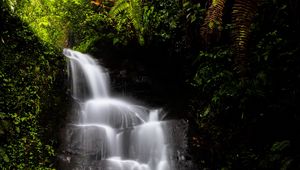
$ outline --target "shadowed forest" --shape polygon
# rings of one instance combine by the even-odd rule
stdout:
[[[64,126],[70,106],[70,90],[68,85],[66,58],[62,55],[63,48],[70,48],[94,56],[110,72],[112,93],[125,95],[153,106],[163,107],[167,114],[166,119],[182,119],[189,123],[189,129],[186,137],[188,141],[188,154],[184,157],[200,170],[251,170],[258,169],[291,170],[300,169],[300,33],[300,2],[296,0],[0,0],[0,147],[0,169],[58,169],[57,156],[60,152],[61,136],[60,131]]]

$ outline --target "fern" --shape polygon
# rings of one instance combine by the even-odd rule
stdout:
[[[140,0],[130,0],[131,10],[130,17],[131,15],[132,22],[136,30],[142,31],[143,25],[143,24],[142,20],[143,16],[142,1]]]
[[[248,61],[246,54],[247,54],[247,45],[249,40],[250,34],[250,27],[257,8],[258,2],[260,0],[235,0],[232,10],[232,22],[233,28],[232,33],[233,47],[235,51],[235,68],[241,77],[245,77],[247,71],[247,67]],[[205,43],[211,42],[211,37],[218,39],[220,38],[222,27],[222,22],[223,12],[226,0],[213,0],[209,7],[203,24],[200,29],[200,33]]]
[[[123,18],[125,17],[129,18],[132,25],[137,34],[140,44],[143,44],[144,42],[143,34],[144,34],[143,14],[143,5],[142,0],[117,0],[115,4],[111,10],[110,9],[110,14],[111,16],[116,18],[119,17]]]
[[[140,29],[142,26],[143,11],[142,2],[141,0],[117,0],[115,4],[111,10],[110,13],[111,16],[116,17],[122,14],[129,15],[126,17],[129,17],[133,25],[136,30],[140,30]]]
[[[213,0],[209,7],[207,11],[206,18],[205,16],[204,22],[201,28],[200,27],[200,32],[202,37],[206,43],[209,42],[210,37],[214,34],[217,34],[219,38],[220,32],[222,29],[222,20],[223,12],[225,4],[225,0]]]
[[[129,4],[127,0],[117,0],[115,4],[111,9],[109,13],[110,13],[111,16],[115,17],[125,11],[128,10],[129,6]]]
[[[258,1],[259,0],[236,0],[236,1],[233,6],[232,19],[233,28],[232,35],[233,41],[233,45],[235,52],[236,57],[235,58],[235,67],[238,73],[243,77],[247,74],[248,61],[247,56],[247,45],[249,40],[250,34],[250,27],[252,23],[252,20],[256,12]]]

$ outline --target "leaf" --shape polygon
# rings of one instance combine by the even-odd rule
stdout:
[[[206,117],[210,112],[210,108],[209,105],[201,116],[202,117]]]
[[[281,166],[280,170],[288,170],[291,164],[294,160],[290,158],[288,158],[282,161],[281,162],[282,165]]]
[[[2,147],[0,147],[0,155],[2,159],[6,162],[9,162],[11,160],[9,158]]]
[[[140,45],[144,45],[145,43],[144,37],[141,35],[139,35],[139,43]]]
[[[20,129],[21,128],[17,127],[15,129],[17,133],[20,133]]]
[[[116,37],[114,38],[113,39],[113,44],[116,45],[119,41],[120,43],[120,39]]]
[[[277,142],[276,142],[272,145],[271,150],[273,152],[278,152],[279,150],[279,152],[284,150],[285,149],[290,146],[290,141],[288,140],[283,140],[285,141]]]

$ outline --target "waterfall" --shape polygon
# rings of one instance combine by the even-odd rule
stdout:
[[[91,56],[68,49],[64,49],[64,55],[69,58],[68,61],[69,74],[71,85],[71,93],[75,104],[79,106],[72,108],[77,118],[73,122],[68,125],[71,127],[66,137],[67,144],[77,156],[73,161],[79,162],[81,161],[83,165],[82,169],[93,169],[114,170],[170,170],[170,164],[164,129],[162,125],[163,121],[160,120],[161,114],[161,109],[151,109],[141,106],[133,104],[125,100],[111,97],[109,91],[109,76],[101,66]],[[84,166],[86,160],[93,160],[91,165]]]

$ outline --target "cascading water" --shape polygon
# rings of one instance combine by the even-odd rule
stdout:
[[[126,101],[110,97],[109,93],[108,76],[97,63],[95,60],[88,55],[68,49],[64,49],[64,55],[69,58],[69,73],[72,84],[71,89],[74,100],[79,106],[74,111],[77,115],[77,120],[69,124],[73,128],[67,140],[80,158],[88,158],[100,163],[93,166],[87,169],[122,170],[171,170],[167,146],[162,123],[159,119],[160,115],[160,110],[151,110],[145,107],[132,104]]]

